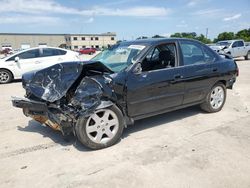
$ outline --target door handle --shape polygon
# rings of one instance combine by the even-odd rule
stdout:
[[[178,74],[176,75],[174,75],[174,80],[182,79],[184,77],[182,75]]]
[[[213,72],[217,72],[219,70],[217,68],[213,68],[212,70]]]
[[[176,75],[175,74],[173,80],[170,81],[171,84],[175,83],[179,80],[183,78],[183,76],[179,74]]]

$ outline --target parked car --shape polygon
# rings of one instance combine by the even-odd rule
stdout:
[[[79,61],[79,57],[78,53],[71,51],[59,48],[45,47],[38,47],[36,48],[32,48],[18,52],[2,59],[0,59],[0,84],[11,82],[14,79],[20,79],[24,73],[30,71],[45,68],[63,61]]]
[[[23,109],[24,114],[61,132],[66,135],[72,132],[76,135],[81,143],[90,148],[95,149],[101,149],[115,144],[120,138],[124,128],[131,124],[136,120],[195,105],[200,105],[202,109],[208,112],[217,112],[221,110],[226,100],[226,89],[231,89],[236,80],[238,73],[238,69],[234,60],[226,56],[222,57],[205,45],[197,41],[189,39],[149,39],[127,42],[122,42],[113,46],[94,57],[91,61],[85,62],[64,63],[58,64],[42,70],[23,74],[23,86],[26,91],[25,98],[19,98],[15,97],[11,100],[14,106]]]
[[[210,48],[219,53],[224,53],[230,55],[234,58],[239,57],[245,57],[246,60],[249,60],[250,58],[250,46],[246,45],[244,41],[242,40],[229,40],[225,41],[220,41],[213,46],[210,46]]]
[[[81,54],[87,54],[91,55],[95,53],[96,51],[96,49],[94,48],[82,48],[84,49],[80,49],[79,52]]]
[[[1,54],[7,54],[5,55],[9,54],[13,54],[13,50],[9,48],[4,48],[1,52]]]

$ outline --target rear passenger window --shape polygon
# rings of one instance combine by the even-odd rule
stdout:
[[[53,54],[53,50],[48,48],[42,48],[44,49],[40,49],[41,53],[41,57],[47,57],[55,55]]]
[[[214,62],[216,59],[216,57],[211,50],[206,48],[207,47],[203,47],[204,56],[205,62]]]
[[[60,55],[65,55],[67,52],[68,51],[62,50],[58,50],[60,53]]]
[[[182,50],[184,65],[189,65],[203,63],[209,62],[213,62],[216,58],[214,54],[205,47],[197,43],[190,41],[181,41],[180,44]]]
[[[66,51],[57,49],[43,48],[39,50],[41,51],[41,57],[47,57],[51,56],[64,55],[66,54]]]

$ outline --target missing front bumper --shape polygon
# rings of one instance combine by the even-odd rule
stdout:
[[[52,128],[52,129],[62,131],[63,134],[64,132],[64,130],[57,122],[50,120],[51,115],[47,105],[46,103],[32,100],[26,98],[12,97],[12,105],[15,107],[24,109],[23,110],[23,112],[25,116],[33,118],[34,120],[46,125]]]

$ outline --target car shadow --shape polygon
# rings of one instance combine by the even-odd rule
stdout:
[[[135,121],[134,125],[131,125],[126,128],[123,133],[122,138],[125,138],[130,136],[134,133],[140,131],[162,125],[163,124],[169,123],[182,119],[184,119],[191,116],[196,114],[203,113],[198,106],[193,106],[195,107],[191,107],[175,111],[162,114],[136,121]],[[73,134],[71,134],[67,136],[63,136],[60,131],[55,131],[49,127],[42,125],[38,122],[34,120],[30,120],[27,126],[23,128],[23,127],[18,126],[18,130],[21,131],[38,133],[42,135],[44,136],[42,137],[49,137],[54,142],[63,146],[68,146],[73,145],[77,150],[82,151],[88,152],[93,150],[87,148],[80,143]]]
[[[129,136],[135,132],[143,131],[143,130],[151,128],[176,121],[179,120],[184,119],[191,116],[196,115],[194,114],[204,113],[200,108],[199,106],[194,106],[190,107],[162,114],[139,120],[135,121],[133,125],[127,126],[129,127],[125,129],[123,134],[123,138],[125,138]]]
[[[22,79],[16,79],[12,81],[13,83],[22,82]]]

